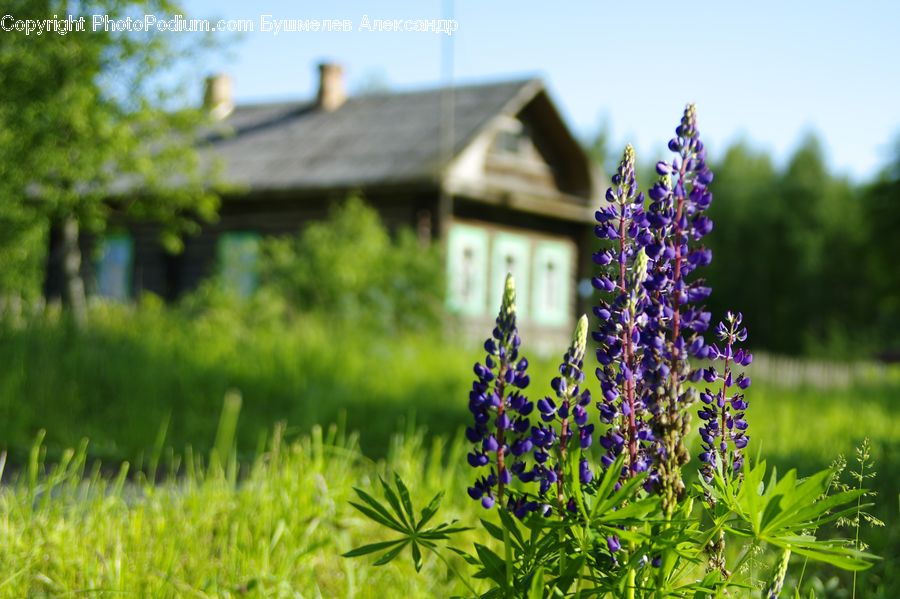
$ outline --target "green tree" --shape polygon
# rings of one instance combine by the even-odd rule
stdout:
[[[159,223],[162,241],[169,250],[178,251],[181,235],[197,230],[200,221],[214,218],[219,200],[208,188],[195,143],[197,129],[205,119],[200,108],[185,108],[179,74],[183,65],[208,46],[203,34],[91,31],[91,14],[106,14],[112,20],[149,14],[169,16],[186,13],[178,4],[164,0],[91,0],[80,2],[60,0],[11,0],[3,11],[17,19],[45,19],[68,14],[86,17],[86,31],[62,34],[47,32],[39,36],[12,31],[0,33],[0,88],[3,94],[0,111],[0,218],[14,219],[25,230],[53,227],[55,245],[65,282],[60,294],[79,322],[85,319],[85,293],[81,273],[81,234],[100,234],[112,224],[139,218]]]
[[[782,270],[784,258],[776,258],[785,253],[783,229],[784,225],[780,216],[782,205],[777,183],[777,173],[768,155],[753,148],[745,142],[738,142],[729,148],[719,163],[713,166],[715,177],[713,184],[714,198],[709,213],[714,222],[714,232],[704,240],[713,252],[713,261],[707,269],[707,277],[714,291],[709,303],[716,318],[729,310],[738,310],[743,312],[747,322],[752,325],[754,346],[762,343],[769,349],[778,335],[778,311],[780,303],[773,290],[778,289],[785,274]]]
[[[866,230],[871,240],[868,264],[866,270],[873,291],[869,305],[868,321],[872,321],[884,348],[895,357],[900,353],[900,341],[896,333],[900,328],[900,269],[897,264],[900,253],[900,236],[896,235],[900,228],[900,136],[895,143],[892,161],[880,174],[875,182],[866,189],[864,196]]]

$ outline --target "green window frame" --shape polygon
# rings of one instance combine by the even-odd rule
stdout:
[[[94,266],[95,274],[96,292],[99,296],[114,300],[125,301],[131,298],[132,291],[134,256],[134,243],[132,237],[126,233],[105,235],[99,241]]]
[[[486,312],[487,300],[488,272],[488,233],[482,228],[457,223],[452,225],[448,233],[447,258],[447,268],[448,284],[447,305],[452,312],[471,317],[483,316]]]
[[[572,273],[574,252],[570,243],[547,240],[536,243],[533,262],[532,317],[537,324],[548,326],[563,326],[571,322],[571,298],[573,284]]]
[[[218,264],[219,275],[226,289],[230,290],[242,298],[248,297],[258,288],[259,282],[258,266],[261,236],[257,233],[246,231],[231,231],[220,234],[217,242]]]
[[[500,232],[495,235],[492,242],[491,279],[491,297],[489,306],[499,309],[502,301],[507,273],[512,273],[516,283],[516,302],[517,312],[521,321],[527,321],[530,291],[530,280],[531,242],[528,236],[504,232]]]

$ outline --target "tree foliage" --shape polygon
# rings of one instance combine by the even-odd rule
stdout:
[[[128,219],[149,219],[159,224],[163,243],[171,250],[178,250],[180,235],[196,231],[199,221],[214,217],[218,200],[204,183],[207,179],[195,149],[196,131],[205,118],[202,109],[184,106],[179,67],[207,46],[200,34],[183,35],[161,32],[116,32],[91,29],[91,14],[106,14],[112,20],[129,16],[185,14],[178,4],[167,0],[90,0],[72,3],[62,0],[13,0],[4,11],[19,19],[47,19],[55,15],[86,16],[87,31],[62,34],[47,32],[39,36],[13,31],[0,36],[0,87],[3,91],[0,116],[0,218],[13,220],[33,244],[29,252],[38,252],[41,243],[32,231],[66,222],[74,232],[103,233],[111,224]],[[6,270],[33,269],[33,259],[19,259]],[[7,288],[21,284],[17,275],[4,275],[0,286]],[[19,238],[13,235],[0,241],[15,244]],[[32,286],[35,276],[27,274]]]

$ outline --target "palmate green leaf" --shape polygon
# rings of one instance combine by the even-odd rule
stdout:
[[[803,518],[798,516],[801,509],[816,505],[816,499],[824,494],[827,489],[831,474],[828,470],[817,473],[799,483],[796,482],[796,471],[792,470],[775,487],[772,498],[764,513],[761,523],[762,531],[776,530],[792,521],[803,522]],[[779,509],[769,509],[775,504]]]
[[[593,520],[603,500],[608,498],[613,491],[615,484],[619,478],[619,474],[624,463],[625,457],[622,453],[610,467],[606,469],[597,486],[595,494],[596,500],[592,508],[589,519]]]
[[[420,572],[423,564],[423,560],[421,551],[418,544],[414,540],[411,544],[411,551],[414,565],[416,572]]]
[[[403,524],[396,517],[392,515],[386,507],[382,505],[379,501],[363,490],[355,487],[353,489],[358,496],[373,510],[378,514],[378,518],[367,513],[366,515],[385,526],[402,532],[406,530]],[[356,504],[349,502],[360,511],[363,510]]]
[[[790,548],[792,552],[820,562],[827,563],[848,571],[861,571],[869,568],[878,557],[872,554],[849,547],[843,545],[841,540],[817,540],[813,537],[808,535],[798,535],[765,539],[771,544],[783,548]]]
[[[465,551],[455,547],[448,547],[449,550],[458,555],[468,564],[474,566],[479,566],[480,564],[478,558]]]
[[[395,540],[380,542],[365,545],[342,554],[342,557],[349,558],[357,557],[366,555],[393,547],[393,546],[404,542],[403,538]]]
[[[458,521],[454,520],[449,523],[443,523],[433,528],[418,533],[418,538],[426,538],[436,540],[447,539],[450,535],[471,530],[471,527],[452,526]]]
[[[831,521],[842,515],[846,515],[847,511],[856,511],[857,507],[854,502],[867,493],[867,489],[856,489],[832,494],[825,498],[804,507],[797,512],[797,519],[809,522],[815,522],[821,525]],[[849,506],[836,512],[827,513],[840,506]],[[872,504],[867,503],[865,506],[861,505],[859,507],[868,507]]]
[[[367,506],[350,501],[349,504],[372,520],[384,526],[393,530],[404,534],[408,532],[406,528],[390,519],[386,519],[378,512]]]
[[[482,526],[489,535],[500,542],[504,542],[504,538],[503,529],[487,520],[482,518],[480,521]]]
[[[475,575],[477,577],[489,577],[501,586],[506,587],[505,568],[505,563],[502,558],[489,548],[481,544],[476,543],[475,548],[483,570]]]
[[[592,512],[591,524],[600,524],[612,522],[620,522],[622,519],[615,512],[614,508],[618,508],[627,499],[632,498],[643,483],[647,473],[642,473],[627,480],[619,489],[603,500],[597,501]]]
[[[745,518],[751,525],[754,533],[759,533],[762,514],[762,500],[763,484],[762,480],[765,474],[766,462],[762,460],[746,471],[744,481],[736,497],[731,496],[726,492],[724,496],[729,502],[729,507]],[[723,488],[727,491],[729,485],[725,484]]]
[[[413,508],[408,489],[398,474],[394,473],[394,480],[402,505],[409,520],[411,524],[415,522],[415,517]]]
[[[417,521],[408,489],[399,476],[394,474],[395,492],[383,479],[379,478],[386,500],[390,505],[390,509],[361,489],[353,488],[363,503],[349,502],[353,507],[377,523],[403,535],[401,538],[367,545],[352,550],[343,555],[349,559],[389,549],[376,560],[375,565],[383,565],[395,559],[405,547],[409,545],[414,566],[417,572],[423,567],[423,549],[437,551],[436,541],[447,540],[450,535],[470,529],[453,525],[457,522],[443,523],[428,529],[423,529],[438,511],[442,493],[437,493],[421,512],[421,518]]]
[[[416,526],[416,529],[419,530],[427,524],[434,516],[437,512],[444,494],[442,490],[434,496],[428,504],[421,511],[421,516],[419,521]]]
[[[404,514],[399,498],[389,484],[384,481],[384,479],[379,476],[379,480],[382,487],[385,497],[390,504],[399,519],[407,528],[412,529],[414,528],[414,522],[411,520],[408,521]]]
[[[511,537],[519,548],[523,548],[525,545],[525,541],[515,517],[507,511],[502,509],[498,511],[500,519],[505,529],[509,531]]]
[[[406,546],[409,542],[409,539],[404,539],[397,547],[387,552],[375,561],[373,565],[378,566],[384,565],[395,559]]]

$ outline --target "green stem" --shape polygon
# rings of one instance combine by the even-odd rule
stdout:
[[[859,550],[860,545],[859,541],[860,529],[860,519],[862,496],[861,494],[858,498],[856,511],[855,536],[854,549]],[[858,483],[858,489],[862,488],[864,477],[865,460],[861,459]],[[853,575],[852,599],[856,599],[857,575],[857,571],[854,570]]]
[[[504,525],[503,527],[503,532],[505,552],[506,572],[507,594],[510,598],[514,596],[513,589],[513,568],[512,549],[509,531]]]
[[[565,535],[564,530],[561,526],[558,530],[558,535],[560,551],[559,564],[559,576],[562,577],[565,569],[565,562],[566,552],[564,547]]]
[[[628,579],[626,591],[626,595],[627,599],[635,599],[636,576],[636,572],[634,568],[629,568],[628,573]]]

